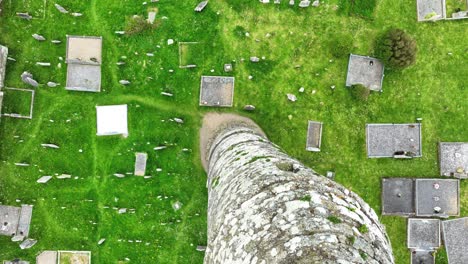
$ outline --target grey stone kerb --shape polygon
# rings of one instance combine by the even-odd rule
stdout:
[[[235,122],[231,125],[224,125],[213,134],[212,140],[206,140],[206,145],[201,144],[202,152],[209,149],[205,156],[208,173],[208,243],[204,263],[358,263],[394,263],[390,242],[383,227],[374,211],[359,196],[340,185],[318,174],[282,152],[279,147],[270,142],[250,120],[251,125],[241,122]],[[205,117],[201,133],[201,139],[207,131],[204,127],[211,125],[210,118]],[[222,115],[216,114],[215,119],[222,119]],[[229,116],[224,124],[229,123]]]

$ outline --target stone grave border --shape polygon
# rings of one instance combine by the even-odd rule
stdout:
[[[179,68],[194,68],[198,66],[194,64],[185,65],[182,65],[182,45],[188,45],[186,46],[196,45],[200,43],[198,42],[178,42],[179,54]]]
[[[13,118],[28,119],[32,119],[33,115],[35,93],[35,91],[30,89],[12,88],[5,87],[4,90],[10,90],[23,92],[27,92],[31,93],[31,97],[30,110],[29,115],[25,115],[13,113],[3,113],[2,116],[12,117]]]
[[[91,264],[91,251],[76,251],[62,250],[58,250],[57,253],[57,264],[61,264],[60,259],[62,253],[66,253],[79,254],[88,254],[89,264]]]

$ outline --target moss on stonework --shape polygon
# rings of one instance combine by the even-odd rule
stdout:
[[[349,236],[347,237],[347,241],[348,241],[350,245],[354,245],[355,239],[357,239],[353,236]]]
[[[256,161],[260,159],[266,159],[272,157],[270,156],[258,156],[251,158],[251,160],[250,160],[243,165],[247,165]]]
[[[219,183],[219,178],[221,177],[216,177],[213,182],[211,187],[212,189],[216,187]]]
[[[310,202],[311,200],[311,196],[310,195],[306,195],[304,196],[299,200],[304,201]]]
[[[361,257],[364,261],[367,260],[368,256],[364,251],[360,250],[359,249],[359,253]]]
[[[367,225],[364,224],[359,227],[358,228],[359,232],[361,232],[363,234],[368,233],[369,229],[368,229]]]
[[[341,219],[337,218],[339,217],[334,216],[330,216],[326,218],[331,222],[335,224],[338,224],[342,222]]]
[[[288,162],[278,162],[280,163],[276,163],[277,168],[283,171],[287,171],[292,172],[294,171],[293,164],[294,163]]]

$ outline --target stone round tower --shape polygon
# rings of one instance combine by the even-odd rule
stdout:
[[[394,263],[390,242],[383,227],[374,211],[359,196],[340,185],[318,174],[284,153],[279,147],[269,141],[258,126],[248,119],[228,114],[208,114],[204,117],[200,144],[203,164],[208,174],[207,188],[209,197],[208,212],[208,243],[204,262],[208,264],[217,263],[339,263]]]

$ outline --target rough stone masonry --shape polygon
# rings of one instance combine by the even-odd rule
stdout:
[[[390,242],[383,227],[373,209],[357,195],[338,184],[324,177],[283,153],[279,147],[269,141],[260,129],[251,120],[220,114],[209,114],[205,117],[201,133],[201,147],[203,163],[208,170],[208,243],[204,263],[342,263],[394,263]]]

